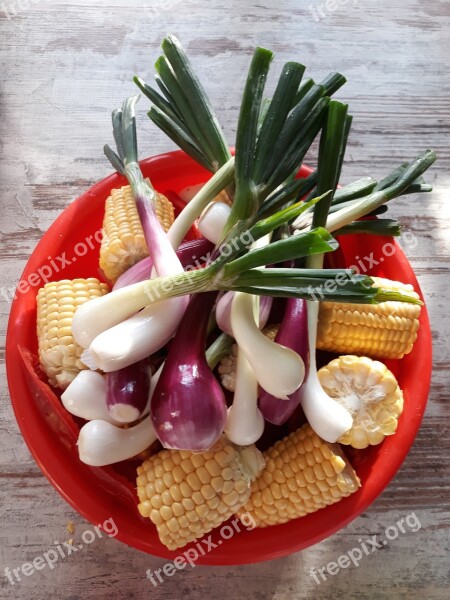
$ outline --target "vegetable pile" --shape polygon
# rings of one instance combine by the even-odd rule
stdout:
[[[105,156],[130,185],[112,191],[106,202],[99,262],[105,282],[92,278],[51,282],[38,291],[37,326],[40,362],[52,385],[62,389],[61,401],[70,414],[85,420],[77,442],[81,461],[98,467],[134,459],[146,450],[150,455],[137,470],[138,510],[156,525],[161,542],[173,550],[199,538],[235,514],[251,513],[259,527],[286,522],[325,507],[356,491],[361,484],[339,444],[362,450],[395,433],[403,407],[403,395],[394,376],[380,360],[399,359],[410,352],[416,339],[422,302],[409,284],[358,274],[350,268],[324,268],[324,258],[339,249],[338,235],[400,235],[400,225],[393,219],[375,218],[386,210],[385,204],[396,196],[432,190],[421,178],[436,158],[430,149],[400,166],[379,182],[367,176],[338,189],[352,118],[346,105],[332,98],[346,81],[340,73],[332,73],[320,83],[304,77],[305,67],[295,61],[284,64],[272,97],[264,96],[273,53],[260,47],[255,50],[241,102],[234,157],[207,96],[178,40],[170,34],[162,43],[163,54],[156,62],[155,88],[136,76],[134,81],[151,103],[148,117],[184,151],[212,174],[175,218],[173,193],[161,194],[142,173],[138,158],[136,111],[138,96],[129,97],[112,115],[114,147],[104,146]],[[319,141],[317,168],[304,178],[296,175],[315,139]],[[256,445],[269,427],[278,441],[262,454]],[[321,369],[317,368],[316,349],[335,353],[335,358]],[[283,424],[295,430],[286,438]]]

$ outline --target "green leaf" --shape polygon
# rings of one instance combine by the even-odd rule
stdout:
[[[155,63],[155,67],[168,91],[173,102],[179,109],[185,123],[197,145],[201,150],[212,166],[215,160],[214,153],[208,142],[205,134],[203,125],[199,119],[196,111],[192,109],[187,96],[183,88],[177,78],[169,62],[165,56],[161,56]]]
[[[109,145],[104,145],[104,152],[106,156],[116,171],[125,176],[125,170],[123,162],[117,154],[113,151]]]
[[[296,259],[314,254],[327,252],[335,250],[338,246],[337,242],[324,228],[318,228],[311,231],[295,235],[287,239],[279,240],[261,248],[249,251],[245,255],[226,264],[224,268],[224,274],[225,278],[233,277],[243,271],[267,265]]]
[[[284,183],[271,193],[261,206],[258,212],[258,218],[263,218],[293,201],[302,198],[315,187],[317,179],[317,172],[315,171],[305,178],[291,180]],[[315,197],[314,195],[311,199]]]
[[[325,93],[327,96],[331,96],[335,94],[347,81],[345,77],[341,74],[336,72],[332,72],[320,83],[325,89]]]
[[[408,162],[404,162],[384,178],[378,182],[374,190],[375,191],[382,190],[390,186],[397,181],[400,175],[405,171],[409,164]]]
[[[291,205],[277,212],[266,218],[259,221],[251,228],[250,233],[255,240],[260,239],[260,238],[286,223],[292,221],[312,207],[323,198],[319,197],[306,202],[301,201],[293,205]]]
[[[121,152],[123,152],[125,165],[128,163],[134,163],[138,161],[137,135],[136,128],[135,106],[140,96],[133,96],[125,99],[122,109],[121,123],[122,135],[120,142],[119,156]]]
[[[338,184],[341,173],[349,135],[353,119],[352,115],[346,114],[344,127],[343,138],[340,153],[338,171],[337,182]],[[334,198],[334,193],[333,195],[332,201]]]
[[[377,185],[377,181],[369,177],[364,177],[336,190],[333,200],[333,205],[338,204],[363,197],[371,193]]]
[[[185,130],[181,128],[165,114],[156,107],[152,107],[148,114],[149,118],[184,151],[201,165],[209,171],[213,171],[213,167],[211,163],[207,158],[200,148],[196,145],[191,137],[187,135]]]
[[[116,145],[118,155],[123,163],[125,159],[125,150],[123,144],[122,136],[123,132],[122,127],[122,109],[117,109],[112,112],[112,116],[113,134]]]
[[[274,191],[302,162],[305,155],[321,128],[326,112],[327,105],[330,101],[328,97],[324,97],[319,100],[311,111],[307,116],[303,125],[297,132],[295,138],[289,147],[285,149],[277,164],[273,166],[273,170],[265,187],[265,192],[267,195]]]
[[[294,108],[304,97],[315,84],[314,80],[311,78],[305,78],[302,82],[293,101],[292,108]]]
[[[333,232],[335,236],[350,234],[364,234],[386,236],[401,236],[401,225],[394,219],[375,219],[373,220],[361,220],[355,221]]]
[[[315,107],[324,94],[324,88],[319,85],[314,85],[305,95],[295,107],[290,114],[276,142],[271,149],[271,158],[267,166],[268,176],[284,156],[287,150],[299,137],[299,131],[308,126],[308,122]],[[284,179],[290,174],[289,172]]]
[[[136,76],[133,79],[136,84],[144,95],[161,111],[174,121],[180,126],[184,127],[178,113],[174,109],[171,103],[165,98],[150,86],[143,81],[140,77]]]
[[[236,140],[236,191],[231,213],[226,226],[226,233],[230,232],[236,221],[249,219],[258,209],[258,197],[256,188],[252,180],[253,161],[258,130],[258,125],[264,88],[271,62],[273,57],[273,53],[259,46],[255,51],[249,71],[241,105]]]
[[[284,66],[276,89],[259,132],[259,136],[256,147],[253,168],[252,177],[256,184],[260,182],[267,170],[267,166],[275,144],[284,126],[289,113],[296,93],[305,69],[303,65],[291,61]]]
[[[322,130],[319,149],[317,194],[321,195],[328,190],[332,190],[332,194],[328,196],[314,207],[313,226],[326,226],[328,212],[338,183],[342,161],[342,156],[345,149],[345,144],[347,129],[347,105],[332,100],[328,106],[326,119]]]
[[[217,170],[227,162],[231,157],[229,148],[217,118],[208,97],[187,56],[176,36],[168,35],[162,43],[163,50],[181,86],[185,93],[192,108],[196,113],[205,133],[208,144],[214,156],[215,170]]]

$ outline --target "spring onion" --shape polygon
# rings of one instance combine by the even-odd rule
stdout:
[[[308,324],[308,338],[310,353],[309,371],[305,382],[300,391],[300,397],[301,405],[310,425],[319,436],[326,441],[334,443],[347,431],[352,427],[353,420],[350,412],[335,400],[325,393],[320,383],[317,373],[316,354],[315,350],[316,346],[317,326],[319,303],[315,302],[307,302]]]
[[[106,404],[111,415],[115,421],[122,423],[131,423],[138,420],[142,415],[146,407],[150,391],[151,373],[149,362],[146,360],[142,360],[122,369],[106,374]]]
[[[198,224],[199,231],[204,237],[215,244],[218,244],[221,240],[222,232],[230,215],[231,209],[228,204],[221,202],[212,202],[203,212],[200,217]]]
[[[113,131],[118,154],[106,145],[104,152],[118,172],[126,176],[132,188],[149,252],[158,276],[168,276],[183,273],[183,267],[157,217],[154,205],[156,197],[155,191],[148,180],[144,179],[137,160],[137,143],[135,109],[137,97],[130,97],[124,101],[122,110],[115,110],[112,115]],[[97,319],[90,318],[91,310],[85,311],[86,304],[77,313],[72,324],[72,331],[75,339],[83,348],[88,348],[95,338],[104,331],[130,317],[135,311],[132,306],[126,307],[113,313],[104,313]],[[167,328],[166,341],[171,338],[183,314],[187,304],[187,298],[180,298],[173,301],[166,323]],[[114,293],[120,294],[124,292],[123,288]],[[147,333],[151,337],[152,332],[150,327]],[[152,324],[154,321],[145,321]]]
[[[195,73],[185,52],[177,38],[169,34],[162,42],[163,55],[157,60],[155,67],[157,72],[156,81],[161,90],[162,94],[153,89],[140,78],[135,76],[135,82],[143,93],[148,97],[154,106],[149,113],[149,117],[187,153],[211,172],[215,172],[230,159],[230,151],[213,109],[204,89]]]
[[[226,420],[226,405],[223,390],[211,371],[205,356],[205,341],[210,313],[216,299],[216,292],[193,297],[173,340],[151,403],[151,418],[158,437],[164,447],[186,450],[201,451],[211,448],[222,434]]]
[[[235,293],[233,292],[226,292],[218,300],[215,311],[216,319],[218,327],[224,332],[231,336],[233,336],[231,322],[231,312],[232,304]],[[260,329],[264,328],[267,323],[273,303],[273,298],[270,296],[261,296],[259,304],[259,327]]]
[[[341,228],[373,211],[390,200],[406,192],[415,179],[419,177],[433,164],[436,159],[436,155],[434,151],[430,150],[426,150],[412,161],[397,180],[381,190],[377,190],[359,200],[352,206],[347,207],[330,215],[327,220],[326,224],[326,228],[331,232]]]
[[[99,334],[92,342],[88,350],[90,360],[89,367],[99,369],[107,373],[121,369],[142,360],[161,349],[173,336],[181,318],[179,305],[171,303],[158,302],[148,306],[133,316]],[[86,355],[83,355],[83,361],[86,362]],[[187,297],[181,299],[186,301]]]
[[[202,212],[215,197],[227,186],[234,180],[235,167],[234,164],[234,158],[231,158],[198,192],[193,199],[189,201],[177,217],[168,232],[168,237],[174,248],[178,247],[186,235],[192,225]]]
[[[99,372],[88,370],[82,370],[75,378],[66,389],[61,396],[61,401],[66,410],[74,416],[87,420],[101,419],[109,422],[113,424],[118,424],[107,409],[106,400],[106,384],[105,379]]]
[[[127,460],[149,448],[157,439],[156,435],[149,418],[147,417],[138,424],[126,429],[115,426],[104,420],[92,420],[85,424],[80,431],[78,441],[78,449],[80,460],[84,463],[91,466],[104,466]]]
[[[264,418],[258,407],[258,382],[252,367],[246,357],[245,353],[239,347],[237,359],[236,384],[232,405],[228,410],[227,421],[225,431],[226,436],[234,443],[239,445],[246,446],[255,443],[262,435],[264,431]]]
[[[177,251],[177,254],[184,269],[185,268],[195,266],[199,266],[203,263],[208,262],[213,246],[208,240],[201,238],[199,239],[187,241],[182,243]],[[113,290],[117,290],[137,282],[149,279],[153,268],[153,262],[151,257],[146,257],[131,267],[118,278],[114,285]]]
[[[352,416],[345,408],[325,393],[321,386],[317,375],[316,352],[316,343],[319,308],[318,300],[307,302],[307,314],[309,354],[309,367],[306,379],[300,391],[300,402],[306,417],[313,430],[325,441],[334,442],[352,426]],[[314,206],[313,226],[323,226],[327,221],[328,213],[338,182],[350,126],[351,119],[347,114],[347,106],[333,100],[328,108],[326,121],[320,138],[317,192],[319,194],[325,190],[331,190],[333,193]],[[319,268],[323,266],[323,255],[318,254],[307,259],[307,266],[311,268]]]
[[[296,299],[292,298],[287,300],[285,312],[281,324],[274,341],[289,348],[297,353],[303,361],[303,370],[305,374],[308,370],[309,360],[308,332],[307,319],[306,301],[302,299]],[[301,386],[286,400],[281,400],[262,389],[259,399],[259,407],[265,419],[273,424],[280,425],[284,424],[292,415],[300,402],[300,396]]]
[[[231,318],[233,334],[239,346],[250,364],[261,387],[276,397],[285,399],[299,388],[304,379],[304,363],[297,353],[268,339],[259,329],[253,317],[253,298],[247,294],[237,293],[233,301]]]

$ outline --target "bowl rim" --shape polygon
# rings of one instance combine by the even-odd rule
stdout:
[[[383,491],[400,468],[415,440],[426,406],[431,378],[432,351],[431,334],[427,310],[425,303],[421,312],[421,333],[426,351],[425,360],[421,370],[420,389],[421,405],[415,413],[408,429],[402,436],[402,442],[396,451],[391,454],[390,461],[378,476],[378,485],[364,496],[364,500],[344,518],[340,514],[337,524],[331,524],[319,533],[310,535],[307,543],[290,543],[289,547],[273,543],[266,549],[260,548],[261,544],[254,545],[252,551],[244,552],[238,557],[234,551],[226,552],[226,544],[220,548],[220,554],[212,552],[200,558],[196,564],[209,565],[234,565],[260,562],[289,555],[308,547],[328,537],[344,527],[363,512]],[[16,359],[17,349],[11,333],[20,317],[20,296],[13,300],[8,323],[6,339],[6,366],[8,383],[13,410],[23,438],[40,469],[52,485],[71,507],[93,524],[98,523],[98,511],[95,506],[81,506],[72,488],[61,481],[61,475],[57,467],[57,458],[50,463],[42,459],[39,438],[34,436],[32,420],[27,419],[26,405],[19,401],[16,381],[12,375],[13,363]],[[78,207],[94,196],[101,194],[107,188],[111,189],[124,183],[124,178],[117,173],[113,173],[93,184],[65,208],[50,226],[36,246],[28,260],[22,273],[19,282],[34,268],[33,264],[51,237],[59,230],[60,225],[73,215]],[[119,531],[115,537],[130,546],[158,557],[173,559],[178,554],[150,547],[124,531]],[[160,154],[144,159],[139,163],[145,168],[158,167],[158,163],[180,159],[188,165],[191,160],[182,150]],[[412,268],[398,243],[394,240],[396,247],[396,255],[408,277],[423,300],[423,296]],[[304,166],[304,173],[312,172],[312,168]],[[323,509],[327,511],[341,502]]]

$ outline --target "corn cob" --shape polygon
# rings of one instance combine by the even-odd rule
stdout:
[[[50,382],[54,386],[65,389],[80,371],[87,368],[80,360],[83,349],[74,340],[71,329],[72,318],[77,308],[86,301],[102,296],[108,292],[108,286],[95,278],[64,280],[45,284],[39,291],[37,297],[37,325],[38,351],[40,363]]]
[[[100,266],[108,279],[114,282],[122,273],[148,255],[148,250],[136,205],[130,186],[125,186],[119,189],[113,189],[105,204],[105,212],[103,224],[103,236],[100,251]],[[172,204],[164,195],[157,193],[157,216],[165,231],[168,231],[174,220],[174,209]]]
[[[257,479],[253,482],[250,499],[238,513],[238,516],[251,514],[258,528],[281,524],[316,511],[328,505],[332,504],[353,493],[360,487],[360,481],[337,444],[330,444],[320,439],[313,431],[309,425],[304,426],[276,443],[269,449],[263,453],[266,465]]]
[[[394,376],[383,363],[364,357],[350,356],[341,356],[319,370],[318,374],[320,382],[325,392],[344,406],[353,416],[353,426],[338,441],[343,444],[350,445],[355,448],[360,449],[381,443],[387,435],[391,435],[395,433],[398,423],[398,419],[403,410],[403,395]]]
[[[203,453],[193,453],[189,451],[165,450],[146,460],[137,470],[137,489],[139,500],[138,508],[141,515],[149,518],[156,525],[161,542],[170,550],[180,548],[206,534],[236,513],[249,499],[251,483],[259,473],[263,465],[262,454],[253,446],[242,448],[233,445],[223,437],[214,449]]]
[[[399,359],[410,352],[416,339],[419,323],[420,306],[407,303],[389,301],[376,305],[347,304],[331,302],[321,302],[318,327],[317,348],[340,354],[356,354],[381,358]],[[374,285],[382,287],[387,290],[398,291],[419,298],[411,285],[385,279],[373,277]]]
[[[235,392],[235,387],[237,363],[237,344],[233,344],[231,348],[230,354],[221,359],[218,369],[221,378],[221,382],[224,388],[231,392]],[[279,327],[279,325],[270,325],[265,327],[262,331],[269,339],[274,340]]]

